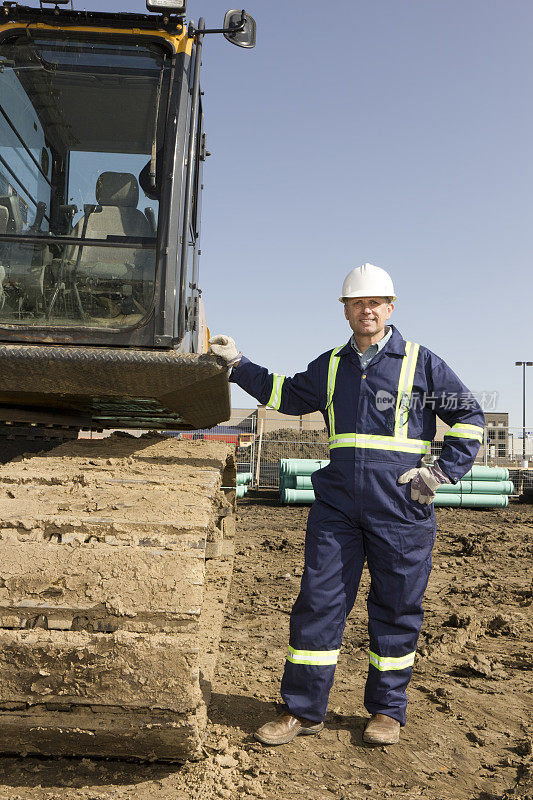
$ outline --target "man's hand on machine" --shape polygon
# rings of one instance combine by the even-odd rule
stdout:
[[[210,352],[226,361],[228,367],[232,367],[237,365],[241,359],[243,354],[237,350],[235,342],[232,338],[226,335],[217,335],[209,339]]]
[[[411,498],[416,501],[422,504],[429,504],[434,501],[436,494],[436,490],[439,485],[451,483],[450,479],[440,468],[437,464],[425,464],[422,458],[422,466],[408,470],[398,478],[398,483],[405,484],[411,481]]]

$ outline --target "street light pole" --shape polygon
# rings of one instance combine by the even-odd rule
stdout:
[[[533,366],[533,361],[517,361],[514,366],[521,366],[523,369],[523,461],[525,464],[526,458],[526,366]]]

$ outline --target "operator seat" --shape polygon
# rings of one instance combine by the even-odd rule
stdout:
[[[8,209],[0,205],[0,234],[6,234],[8,226],[9,218],[9,213]]]
[[[109,236],[125,236],[153,238],[153,232],[147,218],[137,207],[139,196],[139,187],[136,177],[130,173],[104,172],[98,178],[96,186],[96,198],[99,208],[82,217],[75,226],[71,235],[78,238],[105,239]],[[155,250],[108,248],[92,246],[82,248],[75,246],[70,249],[68,259],[76,265],[76,276],[81,277],[118,280],[123,279],[153,281],[155,270]]]
[[[16,303],[19,311],[30,311],[42,309],[44,301],[44,270],[51,260],[51,254],[48,246],[40,243],[32,243],[31,235],[32,231],[31,227],[24,230],[24,223],[22,215],[20,198],[15,195],[2,195],[0,199],[0,233],[18,236],[24,233],[24,241],[0,244],[0,309],[4,308],[6,301],[3,285],[7,275],[9,283],[16,283],[18,296]],[[43,203],[39,207],[44,214],[45,207]]]
[[[20,235],[23,230],[23,221],[20,206],[19,196],[14,195],[2,195],[0,198],[0,234]],[[7,243],[1,246],[0,253],[0,263],[9,264],[16,259],[21,248],[19,244],[11,243]]]
[[[20,207],[20,202],[18,197],[14,195],[4,195],[0,197],[0,212],[2,216],[2,219],[6,219],[6,213],[7,217],[6,228],[2,232],[4,233],[18,235],[22,233],[23,223]]]

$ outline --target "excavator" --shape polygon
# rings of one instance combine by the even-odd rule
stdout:
[[[208,352],[208,334],[199,282],[200,222],[203,164],[207,156],[200,77],[202,47],[206,34],[222,34],[237,47],[252,48],[256,37],[256,21],[244,10],[229,10],[218,30],[186,21],[186,0],[147,0],[147,14],[73,10],[72,0],[41,0],[38,9],[6,0],[0,8],[0,464],[0,752],[178,761],[199,756],[232,562],[232,536],[235,502],[235,464],[226,445],[156,435],[156,431],[184,431],[210,427],[230,417],[230,399],[226,367]],[[100,439],[78,438],[78,431],[122,430]],[[152,432],[133,437],[126,430]]]

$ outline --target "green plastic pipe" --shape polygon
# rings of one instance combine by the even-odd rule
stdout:
[[[284,489],[313,489],[311,480],[311,476],[301,475],[288,475],[280,474],[279,483],[280,492]]]
[[[294,477],[294,486],[290,488],[301,489],[313,489],[312,481],[310,476],[299,475]]]
[[[325,466],[329,463],[329,459],[320,460],[306,459],[280,459],[280,473],[287,475],[292,475],[309,476],[315,471]],[[468,480],[485,480],[489,481],[500,480],[506,481],[509,480],[509,469],[502,467],[490,467],[479,465],[475,465],[462,479],[463,481]]]
[[[246,473],[238,473],[237,476],[237,485],[242,485],[251,483],[252,479],[252,473],[248,472]]]
[[[281,474],[279,479],[280,483],[280,487],[282,486],[285,488],[296,488],[296,481],[298,476]]]
[[[514,494],[514,485],[512,481],[493,481],[482,480],[478,481],[460,481],[456,484],[445,484],[437,488],[437,494],[474,494],[507,495]],[[285,489],[308,490],[313,488],[311,477],[299,475],[300,476],[280,476],[280,491]]]
[[[313,490],[305,489],[285,489],[281,494],[281,502],[284,504],[309,504],[313,503],[315,499],[315,495]]]
[[[455,484],[443,484],[437,488],[437,493],[442,495],[447,494],[504,494],[502,495],[514,494],[514,485],[512,481],[496,481],[478,480],[468,481],[462,480]]]
[[[247,494],[248,490],[248,486],[244,485],[240,484],[242,485],[237,485],[236,490],[236,496],[237,498],[241,498],[245,496]]]
[[[463,476],[462,480],[505,480],[505,481],[509,479],[509,471],[507,468],[499,467],[491,467],[474,465],[470,471]]]
[[[317,470],[329,464],[329,459],[320,460],[306,459],[280,459],[280,473],[287,475],[303,475],[308,476]]]
[[[450,493],[455,494],[459,493],[504,494],[514,494],[514,486],[512,481],[502,480],[489,480],[485,479],[477,480],[470,480],[464,479],[455,484],[444,484],[436,490],[440,493]],[[306,474],[294,475],[287,475],[281,472],[280,477],[280,489],[286,488],[299,489],[312,489],[311,476]]]
[[[437,495],[434,502],[435,507],[507,507],[509,503],[509,498],[507,495],[467,494],[449,495]]]
[[[507,507],[509,503],[508,495],[468,494],[450,494],[446,495],[438,495],[435,499],[435,507]],[[305,489],[285,489],[280,495],[281,502],[284,504],[310,504],[314,502],[315,495],[313,490]]]

